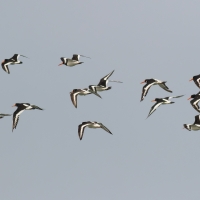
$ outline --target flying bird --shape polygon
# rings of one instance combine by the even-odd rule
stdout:
[[[189,97],[188,100],[192,99],[190,102],[190,103],[194,109],[198,112],[200,112],[200,109],[198,104],[200,100],[200,92],[196,93],[198,94],[194,94]]]
[[[98,85],[90,85],[89,88],[91,91],[92,92],[95,94],[98,94],[97,91],[101,92],[100,91],[110,90],[111,88],[112,87],[107,87],[108,81],[113,82],[123,83],[121,81],[109,80],[110,76],[113,74],[114,70],[112,72],[100,79],[100,83],[99,81]]]
[[[191,130],[195,131],[200,130],[200,115],[196,115],[195,118],[195,120],[193,124],[183,124],[184,127],[183,126],[183,130],[184,128],[188,130],[191,131]]]
[[[14,56],[9,59],[7,59],[3,60],[1,64],[4,71],[8,73],[9,75],[10,73],[8,66],[8,65],[12,64],[11,65],[17,64],[21,64],[23,63],[19,60],[17,59],[20,57],[20,54],[14,54]],[[23,57],[29,58],[28,57],[21,55]]]
[[[9,114],[4,114],[0,113],[0,118],[3,118],[5,116],[12,116]]]
[[[107,132],[111,134],[112,134],[110,130],[107,128],[101,123],[93,121],[94,122],[90,121],[86,121],[88,122],[81,122],[83,123],[79,125],[78,128],[78,133],[80,140],[82,140],[84,132],[85,127],[92,128],[101,128],[105,130]]]
[[[165,83],[168,81],[163,81],[156,79],[150,78],[152,79],[146,79],[142,82],[141,83],[141,84],[146,83],[143,87],[142,91],[141,100],[139,101],[143,101],[144,98],[147,94],[151,86],[155,85],[159,85],[160,87],[168,92],[172,93],[171,89],[170,91],[169,89],[166,85]]]
[[[83,55],[73,54],[73,57],[71,59],[69,58],[62,57],[60,58],[62,62],[62,63],[57,66],[64,65],[72,67],[79,64],[80,64],[84,63],[79,61],[80,56],[83,57],[89,58],[91,57],[87,57]]]
[[[86,88],[84,89],[73,89],[71,93],[70,91],[70,94],[71,100],[73,104],[77,109],[77,96],[79,95],[83,96],[88,95],[93,93],[89,90],[91,89]]]
[[[169,101],[169,99],[174,98],[178,98],[183,96],[185,95],[181,95],[179,96],[168,97],[162,98],[157,98],[151,101],[154,102],[155,100],[156,103],[152,106],[148,115],[147,118],[161,105],[172,104],[176,102],[173,102]]]
[[[17,108],[15,112],[13,114],[13,121],[12,132],[14,128],[15,129],[16,129],[19,119],[20,114],[25,110],[31,110],[36,109],[43,110],[43,109],[35,105],[32,105],[28,103],[16,103],[11,107],[15,107],[16,106]]]

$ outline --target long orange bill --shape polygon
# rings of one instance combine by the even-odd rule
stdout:
[[[192,78],[188,81],[192,81],[194,79]]]
[[[15,107],[17,105],[15,104],[11,107]]]
[[[155,100],[153,100],[150,102],[155,102]]]
[[[57,66],[63,65],[63,63],[61,63]]]
[[[192,99],[191,98],[191,97],[187,99],[188,100]]]
[[[141,84],[145,83],[145,81],[144,81],[139,84]]]

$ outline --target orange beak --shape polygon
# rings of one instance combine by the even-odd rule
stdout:
[[[17,105],[15,104],[11,107],[15,107]]]
[[[194,79],[192,78],[188,81],[192,81]]]
[[[63,63],[62,63],[57,66],[63,65]]]
[[[188,100],[192,99],[191,98],[191,97],[187,99]]]
[[[155,100],[153,100],[150,102],[155,102]]]
[[[145,81],[144,81],[139,84],[141,84],[145,83]]]

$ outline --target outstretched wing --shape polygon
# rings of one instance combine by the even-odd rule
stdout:
[[[174,98],[179,98],[185,96],[183,95],[179,95],[181,96],[176,96],[166,97],[162,99],[167,99],[168,100]]]
[[[11,60],[10,62],[2,63],[1,66],[2,64],[2,69],[9,74],[10,74],[10,72],[8,66],[9,65],[12,63]]]
[[[107,132],[111,134],[112,134],[110,130],[101,123],[98,123],[101,127],[103,129]]]
[[[17,109],[13,114],[13,121],[12,132],[14,128],[15,129],[16,129],[19,119],[20,114],[25,110],[18,107]]]
[[[162,104],[162,102],[157,102],[159,103],[156,103],[152,106],[148,115],[147,118]]]
[[[35,105],[29,105],[34,109],[36,109],[43,110],[43,109]]]
[[[98,86],[101,86],[106,87],[107,85],[108,80],[111,75],[113,74],[114,70],[112,72],[102,78],[98,84]]]
[[[80,92],[78,89],[76,92],[70,92],[70,93],[71,100],[73,104],[77,109],[77,97]]]
[[[150,81],[152,82],[148,82],[145,86],[144,84],[142,91],[141,100],[142,102],[144,98],[147,94],[151,86],[155,84],[155,81]]]
[[[78,126],[78,133],[80,140],[82,140],[84,132],[85,127],[86,127],[92,122],[84,122]]]
[[[165,90],[171,93],[173,92],[170,90],[169,89],[166,85],[165,82],[161,82],[163,83],[158,83],[159,86]]]
[[[18,54],[14,54],[12,58],[11,56],[10,60],[14,61],[12,62],[17,62],[18,59],[20,55]]]

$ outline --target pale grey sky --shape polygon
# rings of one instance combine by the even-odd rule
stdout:
[[[1,27],[1,47],[0,51],[1,59],[10,58],[15,52],[29,57],[31,59],[19,58],[24,64],[10,66],[10,76],[1,69],[1,101],[0,112],[12,114],[16,109],[11,107],[14,103],[31,103],[45,109],[44,111],[35,110],[22,112],[16,131],[12,132],[12,117],[6,117],[0,120],[1,125],[0,144],[0,200],[53,200],[57,199],[90,200],[117,200],[126,199],[149,200],[199,200],[200,168],[199,156],[200,152],[200,132],[191,132],[182,129],[184,123],[194,123],[194,116],[198,114],[191,106],[187,98],[191,95],[199,91],[195,84],[188,81],[192,76],[200,73],[199,63],[200,41],[199,9],[200,1],[172,0],[159,1],[153,0],[95,1],[87,0],[61,1],[30,1],[1,1],[0,23]],[[183,98],[175,99],[175,104],[161,107],[145,121],[152,104],[151,99],[172,95],[157,86],[152,87],[144,101],[140,103],[142,87],[139,83],[147,78],[155,78],[166,81],[174,96],[185,94]],[[78,108],[74,109],[68,93],[73,89],[87,87],[91,84],[97,84],[101,78],[113,70],[115,71],[110,79],[122,80],[124,84],[110,83],[112,90],[100,93],[102,99],[92,95],[78,98]],[[78,124],[88,120],[101,122],[113,132],[113,136],[100,129],[86,129],[82,142],[78,137]],[[60,57],[71,57],[73,53],[83,54],[93,59],[81,58],[84,64],[70,68],[65,66],[59,67]]]

